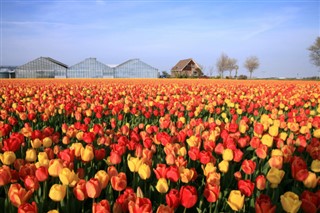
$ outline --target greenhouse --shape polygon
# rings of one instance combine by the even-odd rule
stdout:
[[[129,60],[115,67],[115,78],[158,78],[159,76],[158,69],[155,68],[143,62],[138,59],[131,59],[133,60]]]
[[[68,66],[60,62],[49,57],[40,57],[36,59],[27,63],[16,68],[15,73],[16,78],[65,78],[67,69]]]
[[[96,58],[88,58],[83,61],[70,67],[69,68],[67,72],[67,77],[70,78],[113,78],[114,76],[114,70],[110,67],[96,60]]]

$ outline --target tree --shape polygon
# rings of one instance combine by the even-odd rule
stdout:
[[[237,64],[237,60],[234,58],[229,58],[228,63],[229,77],[232,78],[231,74],[232,72],[232,70],[236,69]]]
[[[307,49],[310,51],[310,59],[311,61],[315,66],[320,67],[320,37],[317,37],[317,38],[314,44]]]
[[[229,70],[229,58],[226,54],[222,53],[220,57],[220,59],[219,57],[216,64],[218,71],[218,72],[220,76],[220,78],[223,78],[223,73],[227,70]]]
[[[162,71],[162,77],[165,78],[170,78],[170,74],[166,71]]]
[[[252,78],[252,74],[254,70],[258,68],[260,64],[258,58],[256,56],[252,56],[248,58],[247,58],[244,64],[244,66],[250,73],[250,79]]]

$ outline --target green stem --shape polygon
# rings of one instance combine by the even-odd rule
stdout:
[[[187,208],[185,206],[183,213],[186,213],[187,212]]]
[[[211,202],[209,207],[210,209],[209,208],[209,213],[212,213],[212,207],[213,203]]]

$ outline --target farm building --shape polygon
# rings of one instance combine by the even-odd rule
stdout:
[[[115,78],[158,78],[159,76],[158,69],[155,68],[145,63],[138,59],[131,59],[119,65],[114,68],[115,72]]]
[[[15,69],[15,78],[158,78],[159,76],[158,69],[155,68],[145,63],[138,59],[129,60],[119,65],[112,66],[112,67],[98,61],[94,58],[88,58],[70,67],[60,62],[48,57],[40,57],[23,65],[19,66]],[[7,73],[3,73],[3,77],[7,77]],[[1,72],[0,77],[1,79]]]
[[[96,58],[88,58],[83,61],[74,65],[69,67],[67,71],[67,78],[113,78],[114,76],[114,70],[110,67],[96,60]]]
[[[16,78],[65,78],[66,76],[67,65],[64,64],[49,57],[40,57],[23,65],[19,66],[15,69],[15,74]]]
[[[202,70],[200,66],[191,58],[187,59],[181,60],[171,69],[171,76],[174,77],[198,77],[203,75]]]
[[[14,66],[0,66],[0,78],[15,78],[15,73],[14,71],[16,67]]]

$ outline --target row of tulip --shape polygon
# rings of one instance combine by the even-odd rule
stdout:
[[[232,211],[247,212],[320,212],[320,85],[315,82],[265,81],[176,80],[67,80],[15,80],[0,80],[0,203],[7,212],[169,212],[228,212]]]

